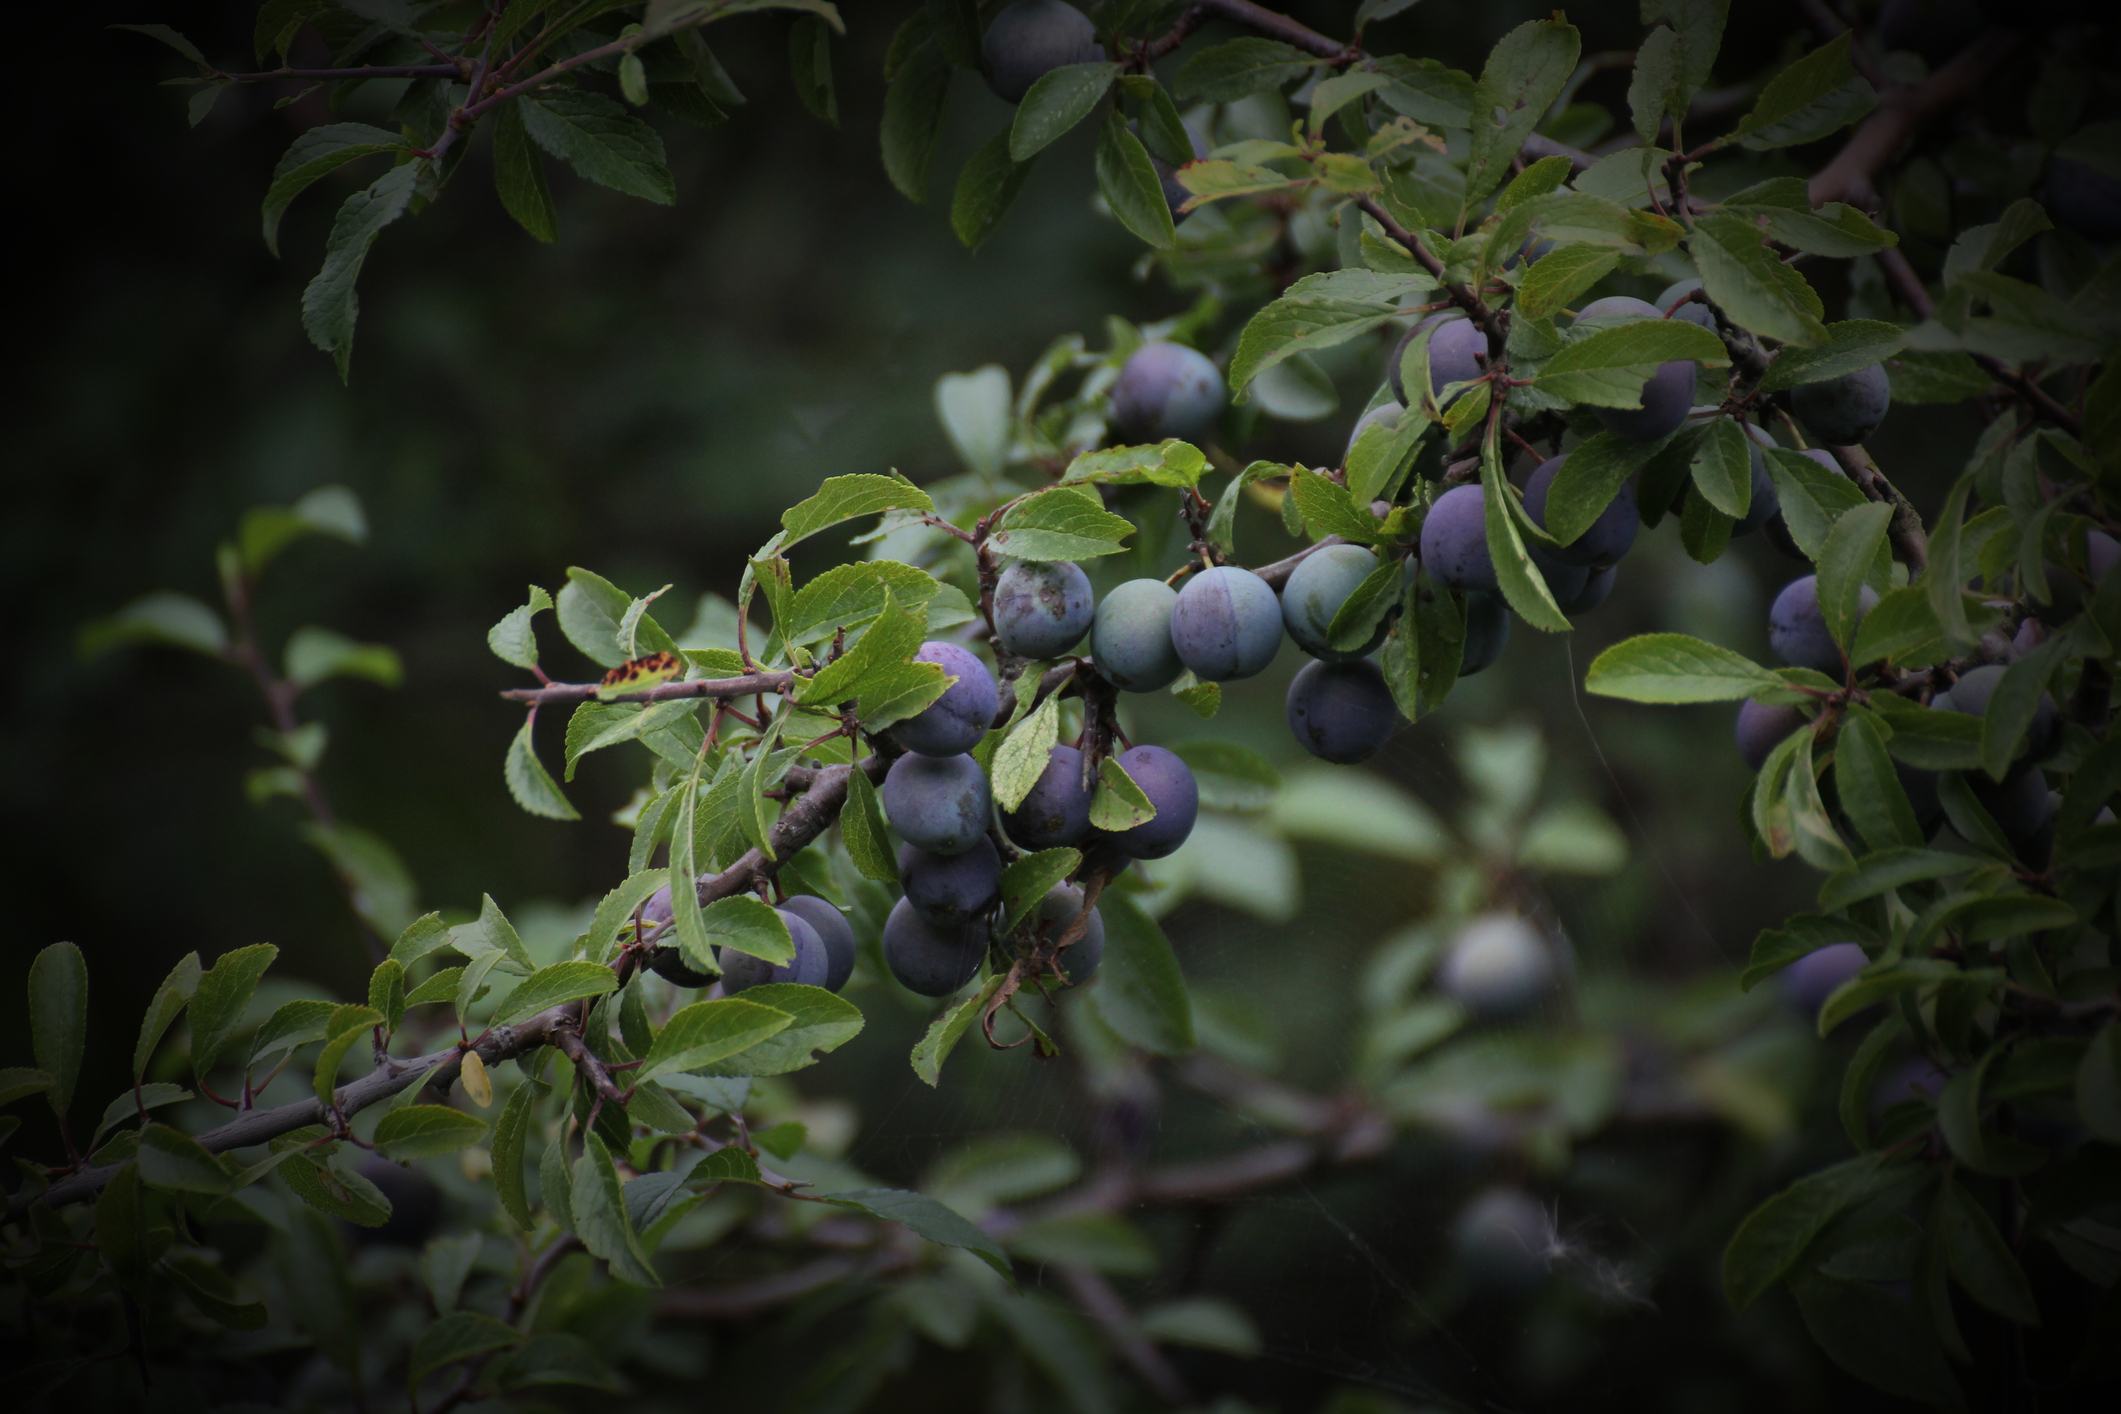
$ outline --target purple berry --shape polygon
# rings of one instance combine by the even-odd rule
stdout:
[[[1095,782],[1084,782],[1082,753],[1074,746],[1056,745],[1051,751],[1045,769],[1017,809],[1003,814],[1002,821],[1009,838],[1022,847],[1035,850],[1081,844],[1090,834],[1089,814]]]
[[[891,727],[892,738],[907,750],[931,757],[952,757],[971,750],[991,727],[999,706],[998,688],[986,665],[969,650],[956,644],[930,641],[917,650],[915,661],[937,664],[955,679],[942,696],[916,715]]]
[[[1391,694],[1379,669],[1365,658],[1347,662],[1315,661],[1306,665],[1291,681],[1286,700],[1287,722],[1298,742],[1313,755],[1336,764],[1354,764],[1377,754],[1401,721]]]
[[[1118,763],[1136,783],[1156,811],[1154,818],[1140,825],[1107,836],[1121,852],[1135,859],[1156,859],[1172,854],[1186,841],[1197,819],[1199,805],[1198,786],[1188,765],[1171,751],[1155,745],[1136,745],[1118,756]]]

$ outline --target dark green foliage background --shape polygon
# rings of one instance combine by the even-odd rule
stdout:
[[[513,677],[483,650],[485,626],[561,564],[589,564],[632,588],[729,589],[744,554],[826,473],[895,468],[923,481],[951,465],[929,398],[937,375],[993,361],[1020,370],[1050,339],[1109,310],[1154,319],[1181,307],[1165,286],[1131,277],[1141,246],[1086,201],[1087,126],[1041,167],[990,244],[967,254],[944,228],[947,172],[997,120],[997,100],[959,84],[928,206],[898,199],[873,151],[884,27],[856,6],[838,62],[845,130],[835,134],[791,102],[781,24],[732,25],[716,50],[753,102],[718,131],[667,129],[679,203],[661,210],[558,176],[561,243],[535,245],[488,199],[446,201],[380,243],[368,267],[350,388],[302,341],[294,310],[344,178],[294,209],[276,262],[255,238],[255,201],[304,110],[272,116],[268,90],[235,91],[192,133],[157,46],[100,28],[133,12],[65,14],[33,48],[60,57],[23,97],[46,131],[17,148],[32,258],[17,257],[10,506],[0,532],[15,646],[1,707],[12,957],[64,936],[85,946],[96,981],[85,1097],[120,1089],[133,1020],[173,955],[270,939],[286,972],[356,995],[369,961],[322,864],[289,829],[289,802],[254,810],[241,795],[257,704],[239,675],[183,654],[76,657],[80,622],[160,585],[211,596],[209,546],[243,510],[337,480],[360,493],[374,529],[365,551],[314,541],[275,565],[263,605],[267,638],[312,621],[399,648],[404,688],[332,682],[306,700],[334,734],[324,773],[341,815],[383,834],[415,866],[423,906],[458,905],[490,890],[528,932],[543,904],[573,910],[624,873],[625,833],[599,825],[631,783],[589,770],[571,791],[590,824],[558,827],[514,809],[494,768],[517,722],[490,697]],[[1450,747],[1454,724],[1513,717],[1544,728],[1556,777],[1624,823],[1636,847],[1629,872],[1547,901],[1572,932],[1597,1003],[1625,1011],[1634,988],[1692,978],[1727,991],[1758,925],[1807,903],[1811,876],[1751,861],[1732,822],[1745,780],[1722,706],[1663,712],[1579,696],[1583,668],[1603,645],[1650,628],[1689,632],[1760,655],[1766,602],[1790,567],[1756,538],[1705,570],[1665,534],[1628,561],[1615,602],[1568,637],[1519,632],[1498,668],[1460,688],[1447,712],[1402,735],[1380,766],[1449,812],[1465,796]],[[1716,1254],[1770,1171],[1790,1175],[1841,1153],[1821,1098],[1804,1146],[1768,1154],[1714,1154],[1680,1136],[1616,1135],[1577,1164],[1600,1247],[1677,1255],[1647,1304],[1603,1317],[1595,1349],[1540,1349],[1521,1372],[1513,1318],[1471,1311],[1420,1346],[1479,1387],[1551,1399],[1542,1371],[1577,1369],[1571,1404],[1783,1408],[1818,1398],[1825,1365],[1781,1304],[1733,1318],[1716,1290]],[[1251,1399],[1304,1401],[1333,1379],[1399,1385],[1402,1297],[1421,1290],[1469,1174],[1449,1154],[1402,1146],[1390,1162],[1238,1208],[1218,1231],[1151,1225],[1170,1260],[1194,1250],[1206,1284],[1252,1309],[1278,1359],[1253,1368]],[[1195,903],[1169,924],[1191,981],[1271,991],[1298,1079],[1336,1074],[1359,952],[1422,900],[1426,880],[1405,866],[1307,853],[1305,918],[1283,930]],[[861,1042],[803,1081],[862,1109],[865,1166],[909,1182],[938,1149],[987,1127],[1073,1129],[1088,1120],[1059,1067],[965,1049],[952,1085],[930,1093],[898,1063],[923,1014],[878,1004]],[[1930,516],[1979,429],[1971,407],[1893,418],[1871,447]],[[1396,46],[1474,69],[1496,36],[1544,5],[1421,6],[1387,30]],[[1268,424],[1251,456],[1333,461],[1385,346],[1367,341],[1328,364],[1343,374],[1343,413],[1313,425]],[[1278,723],[1288,652],[1269,680],[1234,691],[1215,734],[1260,739]],[[211,54],[247,48],[249,16],[218,5],[157,7]],[[1242,1123],[1195,1101],[1139,1120],[1176,1154]],[[1794,53],[1770,6],[1738,5],[1725,55]],[[1589,53],[1637,35],[1632,4],[1572,11]],[[19,987],[0,997],[0,1026],[22,1035]],[[1331,30],[1346,6],[1286,7]],[[1587,96],[1617,104],[1625,74],[1600,79]],[[44,1147],[32,1117],[17,1148]]]

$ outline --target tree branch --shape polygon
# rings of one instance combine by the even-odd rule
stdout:
[[[1888,530],[1889,538],[1912,572],[1918,574],[1927,566],[1927,540],[1921,516],[1909,500],[1889,479],[1861,447],[1838,446],[1826,448],[1853,481],[1869,498],[1892,506],[1893,513]]]
[[[1492,354],[1500,351],[1506,336],[1498,316],[1474,291],[1463,285],[1444,281],[1444,264],[1412,233],[1398,223],[1375,198],[1366,195],[1356,198],[1360,208],[1380,225],[1391,239],[1408,249],[1413,258],[1439,280],[1448,299],[1457,306],[1487,334]]]
[[[283,67],[271,70],[244,72],[211,71],[217,81],[243,84],[268,82],[289,79],[321,81],[386,78],[462,77],[464,69],[448,62],[415,65],[385,65],[317,68]]]
[[[639,30],[554,63],[527,78],[500,89],[465,106],[458,115],[467,126],[500,104],[543,86],[577,68],[629,54],[646,45],[669,37],[682,31],[697,28],[720,16],[727,6],[717,6],[660,28]]]
[[[1353,45],[1330,38],[1290,18],[1248,0],[1202,0],[1200,8],[1257,32],[1322,58],[1344,64],[1362,56],[1362,51]]]
[[[510,1291],[504,1321],[512,1326],[520,1322],[534,1295],[559,1262],[572,1252],[581,1249],[580,1239],[571,1234],[564,1234],[552,1242],[537,1256],[516,1285]],[[457,1381],[426,1414],[445,1414],[471,1397],[483,1369],[501,1352],[489,1351],[470,1360]]]
[[[2074,436],[2082,436],[2082,423],[2078,417],[2030,378],[1992,355],[1975,353],[1970,356],[1981,367],[2046,418]],[[1900,248],[1895,246],[1878,251],[1876,257],[1889,285],[1920,319],[1928,319],[1934,315],[1934,304],[1921,278]]]
[[[1143,1335],[1126,1304],[1105,1277],[1087,1267],[1067,1266],[1058,1269],[1059,1280],[1075,1301],[1147,1387],[1168,1407],[1192,1405],[1193,1397],[1183,1379],[1152,1341]]]
[[[2020,36],[2006,29],[1990,29],[1942,68],[1915,85],[1887,92],[1877,109],[1860,126],[1834,158],[1811,179],[1807,192],[1814,207],[1838,200],[1868,202],[1874,198],[1873,180],[1886,163],[1929,121],[1978,93],[1995,69],[2015,52]]]
[[[433,1084],[445,1088],[454,1081],[467,1047],[459,1044],[417,1058],[385,1061],[369,1074],[336,1090],[328,1107],[313,1096],[269,1109],[253,1111],[195,1137],[212,1154],[254,1147],[308,1125],[333,1123],[334,1115],[346,1119],[414,1084]],[[577,1023],[573,1006],[561,1006],[544,1011],[519,1024],[492,1028],[471,1047],[489,1067],[574,1034]],[[115,1165],[84,1170],[56,1183],[39,1195],[18,1194],[9,1204],[8,1215],[15,1218],[36,1202],[56,1207],[94,1197],[119,1170]]]
[[[732,678],[684,680],[615,695],[603,700],[621,704],[644,704],[696,698],[739,698],[764,693],[785,694],[797,681],[797,674],[790,670],[752,672]],[[600,700],[601,683],[554,683],[532,688],[505,689],[500,695],[505,700],[538,706]]]

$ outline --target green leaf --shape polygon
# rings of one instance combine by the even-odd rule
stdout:
[[[576,566],[568,570],[568,582],[555,598],[555,613],[561,628],[570,643],[599,666],[607,669],[620,666],[631,656],[621,644],[620,625],[633,605],[633,597],[596,573]],[[644,613],[635,620],[634,630],[640,649],[649,653],[677,650],[677,645],[653,618]]]
[[[1736,1309],[1745,1310],[1796,1265],[1808,1247],[1836,1216],[1876,1192],[1887,1176],[1875,1158],[1864,1156],[1837,1164],[1801,1179],[1755,1208],[1739,1226],[1726,1248],[1723,1261],[1723,1285],[1728,1300]]]
[[[244,514],[237,535],[243,567],[254,576],[261,573],[270,560],[288,545],[305,536],[323,535],[354,544],[364,543],[367,533],[365,514],[356,495],[344,486],[330,485],[315,488],[287,506],[255,507]]]
[[[272,944],[257,944],[225,952],[199,979],[190,1001],[192,1063],[194,1075],[204,1076],[218,1059],[223,1046],[248,1005],[263,974],[279,954]]]
[[[1207,1296],[1170,1301],[1140,1310],[1136,1321],[1143,1335],[1160,1345],[1178,1345],[1212,1351],[1246,1360],[1257,1359],[1264,1347],[1261,1336],[1248,1315],[1237,1305],[1217,1298]]]
[[[925,199],[936,142],[942,126],[952,69],[939,57],[924,55],[892,76],[886,91],[880,133],[883,164],[892,184],[909,199],[917,203]]]
[[[504,760],[504,781],[512,798],[528,813],[544,818],[559,820],[578,820],[579,812],[569,803],[535,753],[532,718],[527,715],[525,721],[511,742]]]
[[[1652,29],[1637,49],[1627,97],[1635,131],[1645,144],[1655,144],[1666,115],[1684,117],[1687,97],[1681,78],[1682,47],[1676,32],[1661,25]]]
[[[1780,677],[1732,650],[1681,633],[1656,633],[1633,637],[1604,650],[1587,670],[1585,688],[1594,694],[1647,703],[1690,703],[1740,700],[1782,687]]]
[[[1161,180],[1145,147],[1116,109],[1109,111],[1096,150],[1095,171],[1099,191],[1118,222],[1154,249],[1167,250],[1177,245],[1173,217],[1163,191]]]
[[[1800,550],[1815,562],[1823,552],[1827,536],[1841,513],[1865,504],[1866,498],[1847,476],[1791,449],[1762,448],[1771,478],[1776,486],[1781,514]]]
[[[1152,445],[1126,446],[1087,451],[1075,457],[1061,479],[1063,484],[1095,483],[1113,485],[1149,484],[1177,488],[1194,488],[1211,468],[1205,455],[1190,444],[1173,438]]]
[[[1212,809],[1245,812],[1260,811],[1273,803],[1282,781],[1272,762],[1254,749],[1224,740],[1181,743],[1172,749],[1194,773],[1202,805]]]
[[[298,998],[280,1005],[256,1031],[249,1044],[249,1053],[244,1065],[245,1070],[256,1068],[279,1055],[324,1038],[329,1022],[337,1010],[337,1004],[324,999]]]
[[[1059,713],[1058,694],[1045,698],[1034,711],[1009,732],[995,752],[988,772],[995,802],[1004,813],[1017,810],[1046,770],[1058,737]]]
[[[337,1075],[347,1052],[373,1028],[381,1026],[384,1020],[380,1013],[364,1005],[343,1005],[335,1009],[325,1028],[326,1039],[313,1069],[312,1090],[320,1104],[330,1107],[336,1104]]]
[[[1098,61],[1064,65],[1047,71],[1034,82],[1017,107],[1009,137],[1009,155],[1014,162],[1025,163],[1089,115],[1111,87],[1121,71],[1120,64]]]
[[[1090,1211],[1035,1218],[1012,1231],[1009,1237],[1011,1251],[1025,1260],[1052,1265],[1087,1268],[1120,1276],[1146,1277],[1157,1270],[1157,1251],[1136,1228],[1115,1214]]]
[[[1742,518],[1749,510],[1751,498],[1751,444],[1740,425],[1732,418],[1718,417],[1710,424],[1697,444],[1689,465],[1693,485],[1711,505],[1728,516]]]
[[[396,166],[361,191],[350,195],[339,209],[328,238],[324,263],[302,293],[303,326],[316,347],[331,354],[343,383],[349,375],[351,348],[358,309],[355,287],[368,254],[381,231],[405,213],[413,198],[422,164],[416,161]]]
[[[1029,495],[1011,505],[996,522],[987,543],[996,554],[1018,559],[1045,561],[1077,560],[1119,553],[1135,529],[1134,522],[1106,510],[1093,488],[1060,486]]]
[[[453,1000],[467,970],[461,966],[449,966],[437,970],[408,992],[405,1004],[409,1007],[432,1004]]]
[[[997,975],[988,979],[980,989],[955,1003],[931,1023],[911,1052],[910,1061],[916,1076],[932,1088],[938,1087],[940,1069],[949,1054],[1006,981],[1005,976]]]
[[[402,667],[396,651],[386,646],[360,643],[328,629],[308,625],[292,632],[284,650],[284,677],[300,690],[334,677],[356,677],[388,687],[397,687],[402,679]]]
[[[983,1230],[952,1209],[922,1194],[902,1190],[871,1188],[813,1195],[817,1200],[904,1226],[927,1241],[971,1252],[1003,1276],[1014,1280],[1008,1257]]]
[[[787,1029],[795,1020],[790,1014],[740,998],[724,998],[693,1003],[677,1011],[657,1034],[641,1067],[632,1078],[637,1085],[663,1073],[693,1071],[746,1050]]]
[[[825,641],[844,631],[851,636],[868,627],[883,612],[887,602],[910,611],[925,611],[943,587],[925,571],[890,560],[848,563],[830,568],[804,584],[796,593],[781,631],[786,641],[804,645]]]
[[[2110,1023],[2101,1028],[2086,1047],[2075,1078],[2074,1096],[2078,1115],[2087,1130],[2108,1144],[2121,1143],[2121,1026]]]
[[[612,969],[601,963],[576,959],[556,963],[541,969],[517,985],[498,1005],[490,1020],[490,1025],[501,1026],[514,1024],[555,1006],[587,997],[603,996],[617,989],[617,978]]]
[[[1735,215],[1711,214],[1698,219],[1687,244],[1700,270],[1706,295],[1732,322],[1754,333],[1786,343],[1807,344],[1826,339],[1821,298],[1795,267],[1782,261],[1751,222]]]
[[[271,253],[278,256],[278,230],[284,214],[296,197],[317,181],[349,163],[369,156],[409,153],[409,147],[400,134],[364,123],[345,122],[320,124],[299,134],[277,164],[261,209],[264,242]]]
[[[1328,645],[1339,652],[1362,653],[1381,630],[1386,616],[1400,598],[1405,572],[1400,560],[1383,556],[1338,608],[1328,626]]]
[[[590,1254],[607,1261],[615,1278],[637,1286],[656,1287],[662,1283],[649,1263],[627,1215],[622,1187],[611,1155],[602,1138],[592,1131],[584,1136],[584,1154],[573,1164],[568,1195],[574,1231]]]
[[[1149,822],[1156,817],[1156,807],[1115,757],[1107,756],[1099,764],[1098,782],[1092,798],[1090,813],[1091,824],[1097,829],[1112,832],[1124,831]]]
[[[1981,763],[1984,770],[1995,780],[2003,780],[2036,718],[2051,677],[2063,665],[2075,633],[2051,637],[2009,665],[1992,694],[1982,719]]]
[[[40,1070],[24,1067],[9,1067],[0,1070],[0,1105],[8,1105],[31,1095],[48,1093],[54,1081],[49,1074]]]
[[[548,89],[516,100],[527,135],[539,147],[567,164],[579,176],[609,189],[667,206],[675,202],[675,185],[667,166],[662,140],[653,127],[628,112],[623,105],[603,95],[580,89]]]
[[[1818,586],[1821,614],[1835,642],[1846,649],[1853,645],[1857,621],[1862,610],[1861,595],[1885,545],[1885,537],[1894,509],[1885,503],[1868,503],[1841,514],[1829,533],[1818,562]]]
[[[32,1048],[36,1066],[52,1079],[47,1098],[55,1113],[63,1117],[71,1104],[85,1049],[88,1002],[88,978],[85,956],[73,942],[57,942],[39,951],[29,967],[28,990]]]
[[[1193,52],[1174,78],[1173,87],[1180,98],[1213,103],[1230,103],[1265,90],[1280,88],[1310,73],[1320,61],[1285,43],[1269,39],[1248,37],[1231,40]]]
[[[1654,448],[1602,430],[1570,449],[1549,487],[1544,510],[1545,527],[1559,545],[1569,545],[1579,538],[1602,514],[1629,476],[1633,475],[1650,456]]]
[[[898,877],[895,860],[875,787],[863,770],[855,769],[849,772],[847,801],[840,816],[841,835],[851,860],[865,877],[887,885],[896,883]]]
[[[1177,961],[1159,926],[1130,895],[1108,891],[1099,899],[1099,911],[1107,927],[1107,946],[1094,991],[1099,1016],[1127,1043],[1160,1055],[1177,1055],[1190,1051],[1195,1043],[1192,1008]]]
[[[701,910],[701,921],[708,946],[718,950],[735,950],[777,965],[792,961],[795,949],[785,921],[776,910],[754,896],[738,895],[714,901]],[[702,966],[694,947],[681,941],[681,949],[689,964],[701,971],[717,971],[717,966]]]
[[[162,644],[214,656],[225,655],[230,643],[227,630],[217,612],[193,597],[163,590],[144,596],[113,615],[89,623],[79,632],[78,645],[82,657],[92,657],[117,646],[139,642]]]
[[[1922,835],[1907,794],[1896,773],[1886,747],[1884,734],[1875,716],[1858,711],[1846,717],[1836,738],[1834,764],[1837,798],[1866,843],[1874,850],[1921,845]]]
[[[533,238],[547,245],[557,240],[558,232],[555,208],[541,159],[526,127],[522,103],[503,103],[494,115],[493,175],[496,194],[506,212]]]
[[[303,26],[315,20],[327,6],[329,0],[266,0],[260,5],[254,32],[254,55],[261,63],[270,54],[278,54],[284,59],[288,49]]]
[[[1529,626],[1549,632],[1567,632],[1570,626],[1525,548],[1519,524],[1527,515],[1507,482],[1501,464],[1493,425],[1483,443],[1481,479],[1484,499],[1484,533],[1487,550],[1505,601]]]
[[[482,895],[480,915],[476,921],[450,930],[450,944],[465,957],[474,958],[497,952],[503,954],[514,969],[526,973],[533,971],[534,964],[517,931],[491,895]]]
[[[1620,263],[1622,251],[1585,245],[1559,246],[1528,267],[1518,284],[1515,305],[1518,311],[1533,318],[1549,318],[1574,304],[1579,296],[1594,286]]]
[[[1854,70],[1851,58],[1853,31],[1844,30],[1818,49],[1779,72],[1766,85],[1736,130],[1742,145],[1757,151],[1800,145],[1827,137],[1863,117],[1877,105],[1877,93]]]
[[[1988,1067],[1999,1052],[1992,1051],[1977,1064],[1952,1074],[1937,1099],[1937,1125],[1956,1160],[1974,1172],[2002,1177],[2017,1177],[2036,1170],[2046,1161],[2041,1149],[1983,1124],[1984,1103],[1982,1093]]]
[[[1081,1178],[1083,1163],[1067,1142],[1049,1132],[1033,1130],[1018,1132],[988,1132],[951,1148],[932,1163],[923,1177],[922,1188],[958,1210],[970,1213],[983,1213],[1061,1190]]]
[[[784,1074],[803,1069],[858,1035],[864,1026],[861,1012],[852,1003],[819,987],[782,983],[765,983],[745,989],[742,1000],[792,1016],[791,1025],[739,1053],[705,1065],[700,1072],[708,1075],[764,1077]]]
[[[1807,384],[1842,377],[1883,362],[1900,352],[1907,333],[1897,325],[1871,320],[1847,320],[1825,325],[1823,341],[1808,347],[1788,347],[1779,351],[1759,383],[1760,391],[1779,391]]]
[[[486,1124],[474,1116],[445,1105],[433,1104],[415,1104],[386,1114],[376,1127],[373,1140],[379,1151],[389,1158],[402,1160],[432,1157],[453,1152],[478,1142],[486,1133]]]
[[[791,26],[789,33],[790,68],[799,99],[812,115],[834,126],[838,124],[838,102],[831,61],[830,39],[837,25],[829,27],[815,15],[804,15]]]
[[[93,1232],[96,1249],[122,1284],[131,1291],[150,1268],[153,1258],[143,1213],[138,1165],[127,1163],[114,1174],[95,1202]]]
[[[538,1094],[537,1086],[521,1083],[510,1095],[494,1125],[491,1142],[491,1168],[497,1197],[502,1208],[522,1231],[530,1232],[535,1226],[524,1177],[524,1166],[531,1116]]]
[[[112,29],[136,33],[158,41],[203,68],[210,67],[199,49],[181,33],[172,27],[165,24],[118,23],[107,26]]]
[[[1009,864],[1002,872],[1001,887],[1003,911],[999,934],[1012,933],[1038,907],[1049,891],[1069,878],[1083,862],[1081,852],[1073,848],[1057,847],[1023,855]]]
[[[1982,862],[1978,856],[1924,848],[1917,844],[1880,847],[1831,877],[1820,888],[1821,907],[1844,910],[1854,904],[1911,884],[1952,877],[1979,867]],[[1846,725],[1842,733],[1841,750],[1848,750]]]
[[[927,493],[899,474],[857,473],[827,477],[814,493],[782,514],[781,548],[785,548],[835,524],[892,510],[932,512],[935,505]]]
[[[1230,364],[1229,383],[1233,394],[1242,393],[1257,376],[1293,356],[1340,345],[1380,327],[1396,317],[1399,298],[1432,290],[1434,283],[1422,277],[1382,276],[1360,271],[1337,271],[1305,276],[1252,316],[1241,332]]]
[[[132,1074],[136,1082],[145,1075],[150,1061],[169,1028],[183,1011],[196,991],[202,972],[198,952],[185,954],[158,987],[142,1019],[133,1055]]]
[[[1823,1037],[1844,1021],[1886,998],[1940,983],[1966,981],[1972,976],[1947,963],[1925,958],[1873,965],[1835,990],[1821,1007],[1817,1023],[1818,1034]]]
[[[518,1345],[525,1338],[514,1327],[483,1313],[467,1310],[449,1312],[422,1328],[409,1356],[408,1383],[416,1388],[425,1377],[449,1366]]]
[[[1528,136],[1562,92],[1577,65],[1581,45],[1577,30],[1562,20],[1530,20],[1507,33],[1490,52],[1475,87],[1471,109],[1475,117],[1463,202],[1470,208],[1502,181]]]
[[[922,644],[926,633],[925,616],[897,608],[888,590],[872,626],[846,652],[806,680],[799,681],[794,692],[795,701],[807,707],[822,709],[834,707],[853,699],[867,700],[883,687],[895,690]]]
[[[151,1187],[183,1192],[217,1195],[230,1191],[230,1177],[222,1161],[191,1137],[165,1124],[149,1123],[141,1129],[136,1162],[141,1180]]]
[[[2039,1325],[2039,1314],[2029,1280],[1993,1220],[1961,1185],[1947,1175],[1941,1182],[1932,1223],[1942,1243],[1952,1275],[1974,1300],[2009,1321],[2025,1326]]]
[[[1365,506],[1357,506],[1344,486],[1318,472],[1297,467],[1291,469],[1288,494],[1304,527],[1316,538],[1337,535],[1350,540],[1373,544],[1381,538],[1382,522]]]
[[[1017,164],[1009,157],[1009,134],[997,133],[974,152],[961,169],[953,193],[950,217],[953,232],[967,249],[977,249],[996,227],[1013,202],[1029,170],[1029,164]]]
[[[1627,323],[1599,325],[1570,342],[1539,366],[1534,382],[1541,391],[1570,402],[1632,409],[1641,405],[1644,382],[1664,363],[1691,360],[1713,367],[1728,364],[1727,353],[1716,335],[1685,320],[1643,319]]]
[[[1789,1285],[1809,1334],[1842,1368],[1882,1390],[1938,1408],[1959,1408],[1962,1396],[1945,1363],[1933,1325],[1922,1316],[1920,1306],[1874,1283],[1839,1279],[1817,1270],[1793,1273]]]
[[[1966,505],[1972,489],[1972,474],[1961,477],[1952,487],[1929,535],[1929,561],[1920,581],[1947,647],[1958,652],[1972,646],[1976,638],[1967,616],[1963,588],[1968,576],[1960,561],[1960,546]]]
[[[1570,873],[1594,877],[1615,874],[1625,865],[1628,855],[1627,839],[1601,810],[1587,802],[1561,803],[1542,810],[1527,823],[1517,851],[1517,862],[1525,868],[1552,873]]]

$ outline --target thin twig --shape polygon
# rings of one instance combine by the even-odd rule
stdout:
[[[292,681],[276,674],[268,663],[259,642],[252,607],[252,580],[239,571],[232,572],[224,586],[224,595],[234,632],[227,656],[249,673],[263,698],[274,729],[284,739],[291,737],[302,726],[294,709],[299,690]],[[337,817],[314,770],[290,760],[286,763],[297,779],[302,801],[317,826],[329,833],[338,830]],[[357,882],[331,859],[330,865],[357,923],[371,963],[380,963],[385,955],[385,944],[363,911]]]

